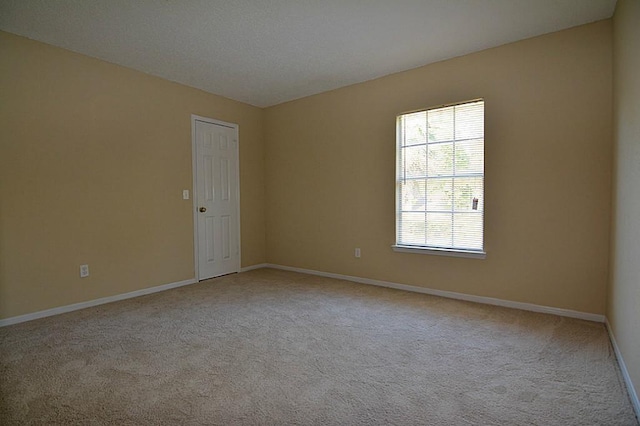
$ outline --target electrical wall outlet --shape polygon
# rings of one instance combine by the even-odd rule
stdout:
[[[85,265],[80,265],[80,277],[84,278],[89,276],[89,267],[86,263]]]
[[[355,252],[354,254],[356,258],[360,258],[361,256],[361,249],[359,248],[355,248]]]

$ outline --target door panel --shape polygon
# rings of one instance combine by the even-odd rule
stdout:
[[[200,280],[239,271],[240,264],[239,253],[239,240],[238,183],[238,160],[237,129],[225,126],[196,120],[195,126],[196,152],[196,186],[198,257],[198,274]]]

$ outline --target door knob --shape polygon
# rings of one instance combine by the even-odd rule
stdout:
[[[206,210],[206,207],[200,207],[199,210],[201,212],[206,212],[207,208]]]

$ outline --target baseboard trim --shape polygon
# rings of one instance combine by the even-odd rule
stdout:
[[[409,285],[360,277],[346,275],[268,263],[263,263],[241,268],[240,273],[262,268],[271,268],[339,279],[365,284],[397,289],[449,298],[524,310],[587,320],[605,323],[604,315],[594,314],[521,302],[510,301],[501,299],[472,295]],[[32,313],[4,319],[0,319],[0,327],[69,312],[108,303],[163,291],[195,283],[197,279],[189,279],[121,294],[59,307],[49,309]]]
[[[37,319],[65,313],[96,306],[117,301],[133,298],[144,295],[155,293],[196,283],[196,278],[187,280],[171,283],[143,289],[116,295],[73,304],[49,309],[28,314],[12,317],[5,319],[0,319],[0,327],[7,326]]]
[[[605,319],[604,315],[595,314],[565,309],[512,301],[494,298],[434,289],[372,279],[326,272],[268,263],[265,267],[338,279],[346,280],[359,283],[403,290],[413,292],[438,296],[447,298],[467,301],[510,308],[574,318],[603,323]]]
[[[266,263],[260,263],[262,264],[257,264],[245,267],[240,268],[239,272],[247,272],[252,270],[264,268],[268,267],[268,264]]]
[[[605,323],[608,334],[614,350],[614,353],[618,362],[623,378],[628,391],[629,397],[634,408],[637,418],[640,419],[640,401],[637,394],[622,355],[617,344],[613,331],[607,318],[605,318]]]

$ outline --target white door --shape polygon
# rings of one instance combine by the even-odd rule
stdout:
[[[194,129],[195,133],[196,171],[195,203],[197,222],[198,279],[202,280],[239,271],[240,265],[238,192],[238,140],[236,127],[203,121],[196,118]]]

